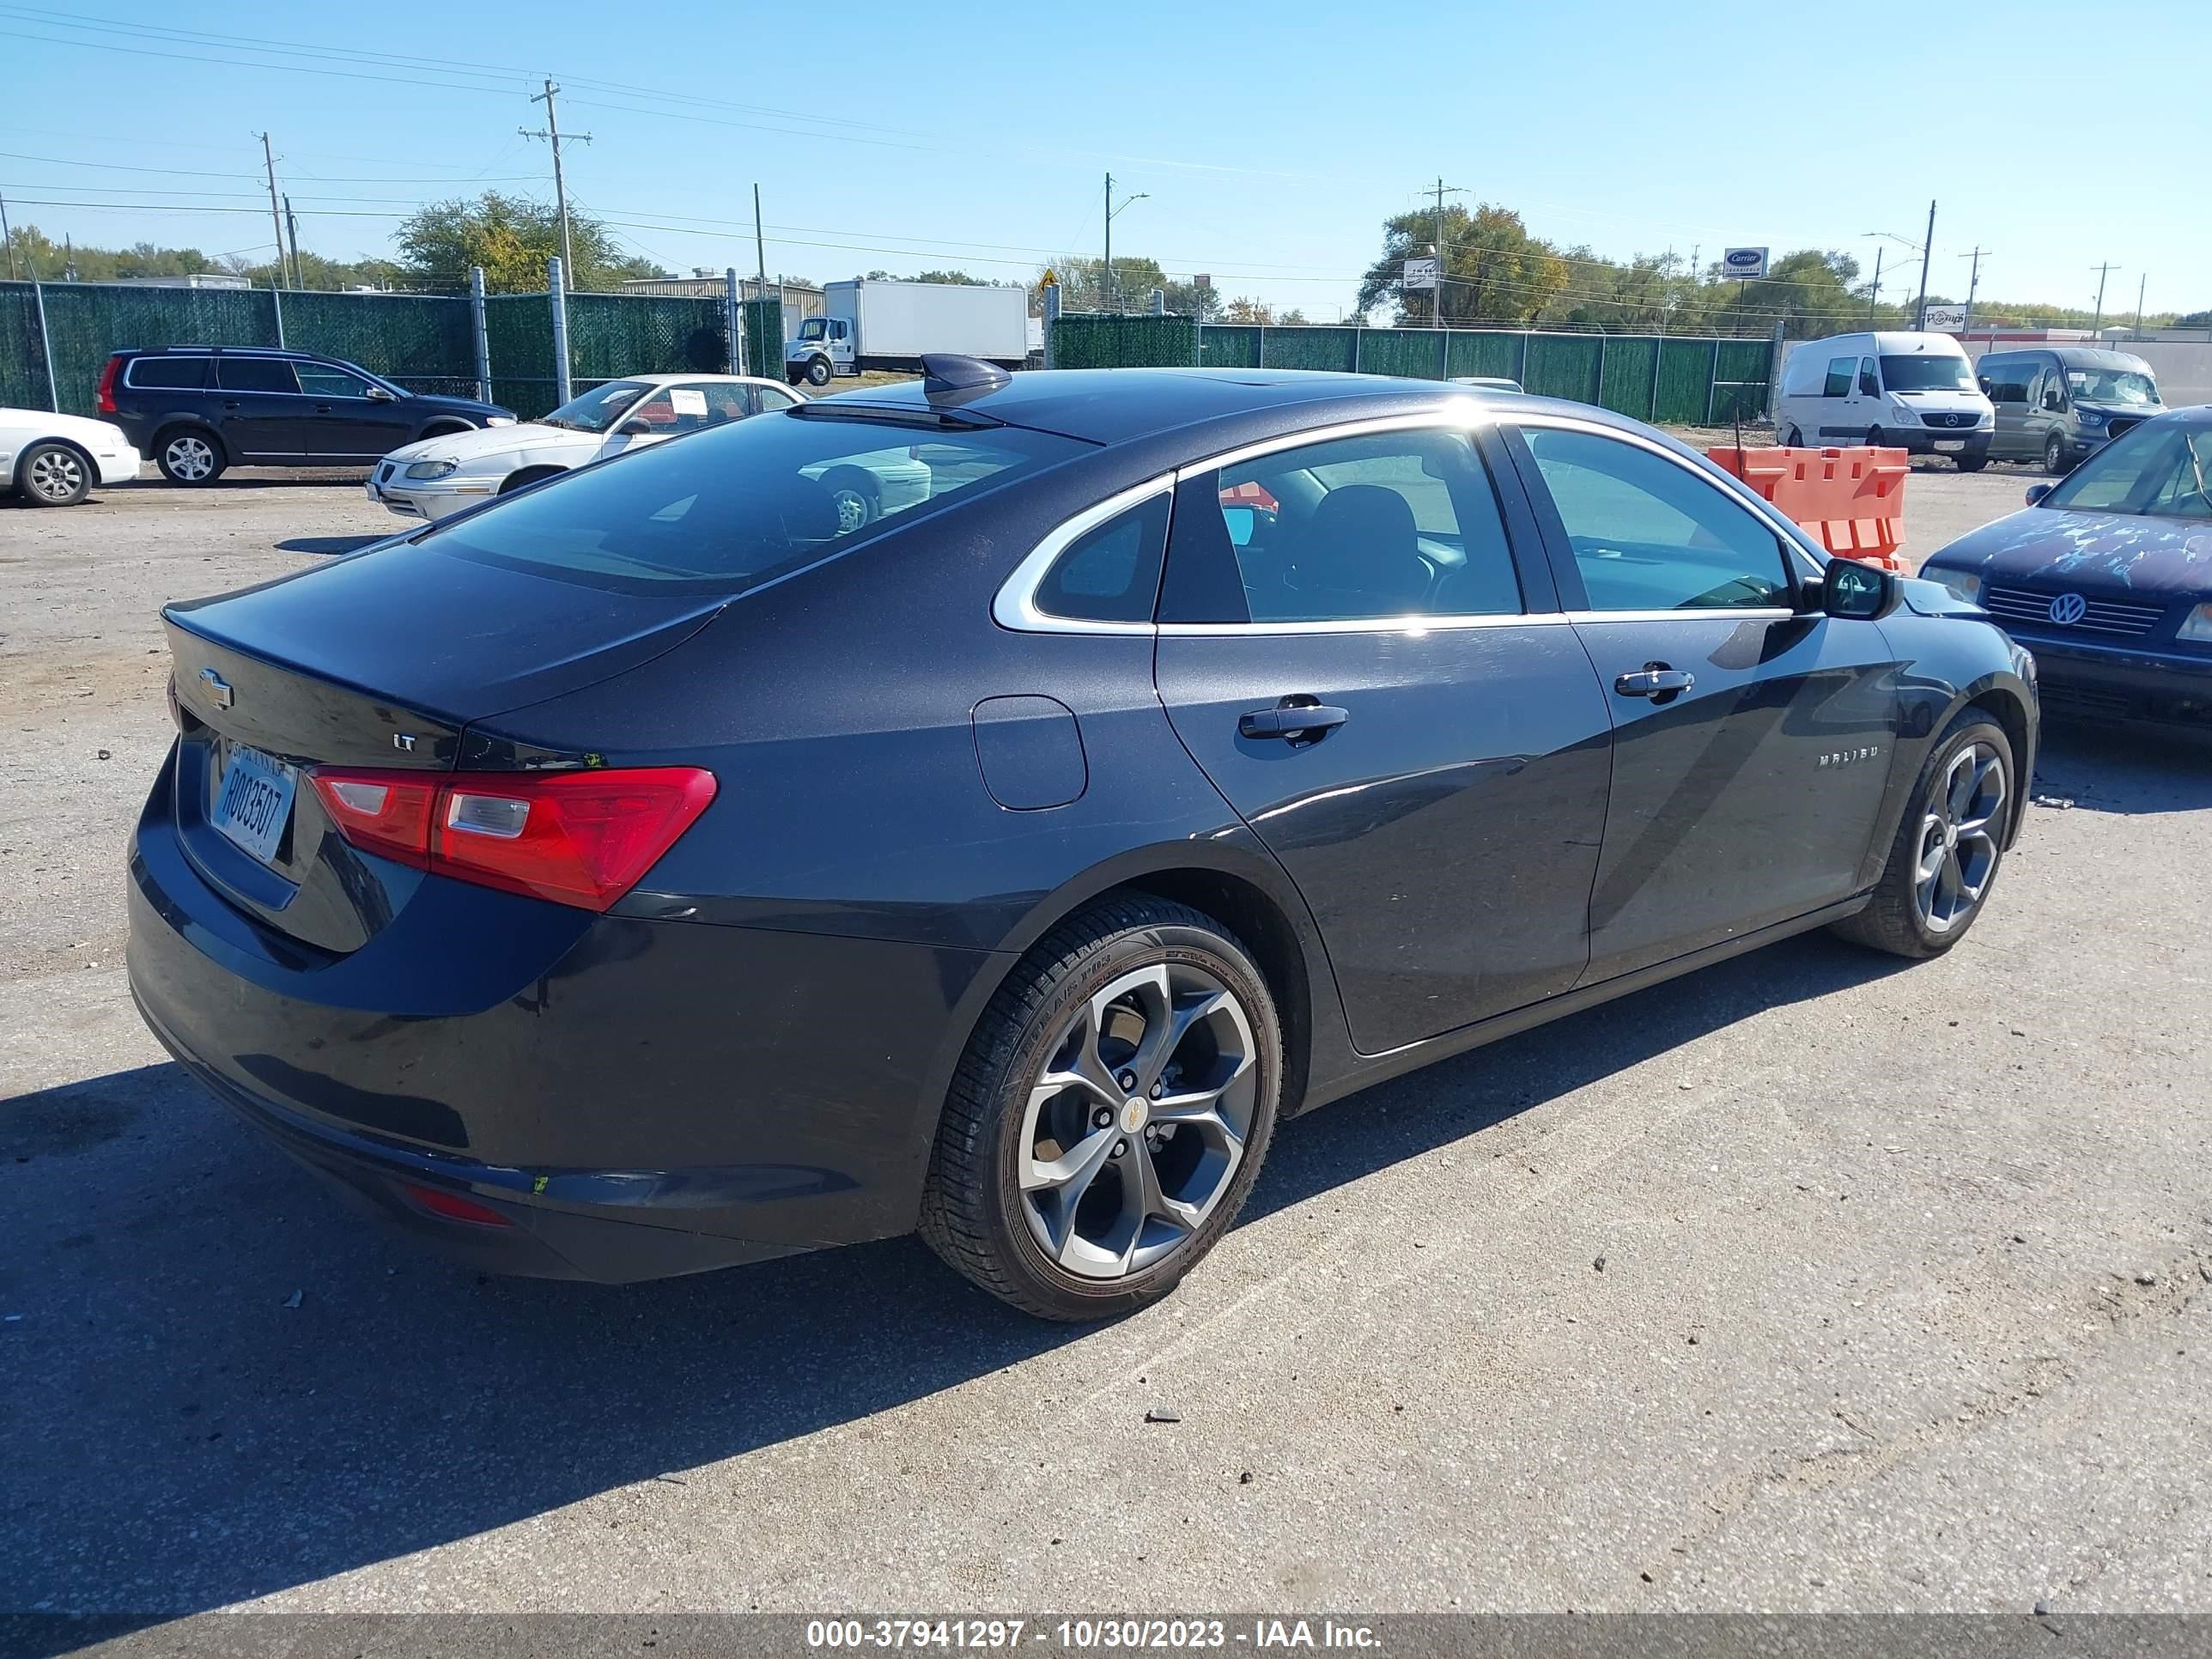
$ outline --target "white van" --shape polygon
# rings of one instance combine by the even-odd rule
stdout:
[[[1848,334],[1797,344],[1787,359],[1775,410],[1778,441],[1787,447],[1879,446],[1953,457],[1962,471],[1979,471],[1986,463],[1995,428],[1994,407],[1978,385],[1970,359],[1958,341],[1948,334],[1899,331]]]

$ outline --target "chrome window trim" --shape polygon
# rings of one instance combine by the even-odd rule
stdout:
[[[1299,431],[1246,444],[1207,458],[1180,465],[1173,477],[1178,484],[1193,477],[1279,452],[1372,434],[1433,428],[1469,434],[1478,427],[1498,419],[1498,412],[1469,398],[1458,398],[1428,411],[1387,416],[1370,416]]]
[[[1385,617],[1334,619],[1301,622],[1159,623],[1155,630],[1161,637],[1231,637],[1235,636],[1363,634],[1420,634],[1500,627],[1565,625],[1571,619],[1565,612],[1532,612],[1450,614],[1410,613]]]
[[[1769,502],[1723,471],[1717,483],[1712,475],[1684,459],[1680,454],[1635,432],[1544,410],[1514,417],[1513,424],[1522,428],[1541,427],[1568,430],[1626,443],[1662,459],[1745,508],[1778,533],[1784,545],[1804,559],[1806,568],[1796,573],[1803,577],[1818,577],[1825,572],[1825,563],[1816,562],[1802,538],[1805,533],[1799,526],[1776,513]]]
[[[1745,607],[1739,609],[1717,606],[1685,609],[1665,609],[1625,611],[1601,611],[1580,610],[1564,613],[1567,620],[1577,623],[1680,622],[1691,620],[1770,623],[1804,618],[1821,614],[1815,612],[1802,612],[1785,607]]]
[[[1000,626],[1014,632],[1134,635],[1151,635],[1157,630],[1154,622],[1113,622],[1056,617],[1036,608],[1035,592],[1056,561],[1075,540],[1116,516],[1158,495],[1173,494],[1177,475],[1164,474],[1101,501],[1061,523],[1036,544],[996,592],[992,606],[993,620]]]

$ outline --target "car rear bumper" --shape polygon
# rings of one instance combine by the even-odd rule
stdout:
[[[2212,655],[2099,646],[2021,633],[2018,640],[2034,653],[2045,713],[2055,720],[2154,725],[2212,734]]]
[[[939,1106],[959,1043],[952,1014],[988,954],[803,933],[590,914],[432,877],[366,945],[343,957],[307,951],[248,921],[200,878],[173,827],[166,767],[131,843],[128,887],[130,985],[149,1028],[195,1077],[314,1172],[448,1255],[502,1271],[625,1283],[903,1232],[914,1226]],[[508,1222],[459,1221],[426,1206],[425,1193],[458,1194]]]

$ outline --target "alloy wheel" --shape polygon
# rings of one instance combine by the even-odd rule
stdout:
[[[85,487],[85,477],[81,462],[74,453],[64,449],[48,448],[36,455],[27,470],[28,489],[49,502],[65,503],[74,500]]]
[[[209,445],[198,437],[185,436],[171,440],[164,451],[169,471],[176,477],[185,481],[197,482],[210,477],[214,466],[214,455]]]
[[[1196,1236],[1230,1188],[1243,1158],[1257,1100],[1259,1076],[1252,1025],[1238,998],[1209,972],[1191,964],[1169,962],[1133,969],[1115,978],[1089,998],[1064,1030],[1030,1086],[1020,1129],[1018,1176],[1021,1209],[1036,1245],[1063,1271],[1090,1279],[1115,1280],[1157,1265]]]
[[[1918,843],[1913,902],[1920,920],[1930,933],[1942,934],[1965,924],[1982,898],[1997,864],[2002,818],[2008,794],[2004,763],[1993,747],[1978,742],[1964,746],[1951,761],[1927,802]]]

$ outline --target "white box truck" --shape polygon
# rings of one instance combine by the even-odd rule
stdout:
[[[983,359],[1009,368],[1022,368],[1030,350],[1027,291],[1023,288],[856,279],[824,285],[824,316],[806,319],[786,347],[786,374],[790,382],[826,386],[833,376],[874,369],[919,369],[923,353],[956,354]]]

